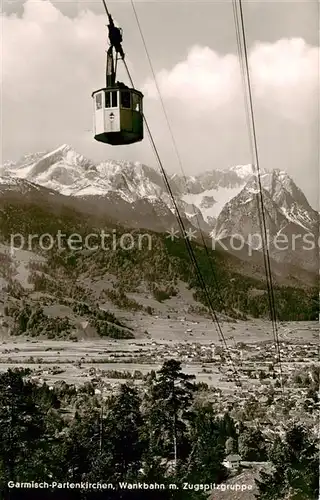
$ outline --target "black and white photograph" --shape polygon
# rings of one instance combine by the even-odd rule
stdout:
[[[320,96],[319,1],[309,0],[2,0],[0,31],[1,82],[0,129],[0,500],[319,500],[319,332]]]

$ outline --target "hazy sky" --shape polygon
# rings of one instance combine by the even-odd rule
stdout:
[[[107,45],[107,21],[101,1],[3,0],[2,27],[2,160],[17,159],[24,153],[52,149],[64,143],[70,144],[79,152],[95,160],[124,158],[157,166],[147,137],[142,143],[124,147],[112,147],[95,142],[92,135],[92,91],[104,86],[105,52]],[[135,1],[137,11],[185,172],[193,175],[200,171],[251,162],[238,59],[232,5],[230,1],[149,1]],[[260,161],[261,167],[284,169],[292,175],[314,206],[318,206],[319,176],[319,6],[317,1],[257,1],[244,1],[244,12],[253,87]],[[181,172],[168,130],[130,2],[119,0],[107,3],[114,18],[124,31],[124,47],[135,84],[145,95],[144,109],[165,167],[170,172]],[[117,76],[128,84],[122,69]]]

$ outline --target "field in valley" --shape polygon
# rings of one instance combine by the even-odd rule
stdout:
[[[18,337],[9,337],[3,334],[0,341],[0,371],[15,367],[28,367],[36,372],[39,379],[51,384],[61,379],[70,384],[81,385],[86,381],[99,377],[101,382],[117,383],[117,373],[122,372],[121,378],[126,378],[125,374],[136,372],[135,379],[138,384],[141,377],[152,370],[158,370],[165,360],[172,358],[179,359],[185,372],[196,375],[197,380],[227,391],[235,388],[232,380],[227,381],[223,375],[228,369],[227,362],[223,363],[220,359],[208,359],[208,354],[217,346],[223,347],[214,324],[208,320],[201,318],[190,320],[184,318],[176,319],[159,318],[135,315],[131,320],[133,326],[138,327],[140,332],[146,331],[139,338],[128,340],[98,339],[83,339],[76,342],[47,340]],[[238,343],[253,344],[258,353],[265,342],[272,342],[273,338],[270,322],[260,320],[245,322],[223,323],[222,328],[226,341],[231,350],[235,353]],[[279,341],[293,345],[318,344],[318,323],[290,323],[280,324],[279,333]],[[290,361],[283,358],[284,365]]]

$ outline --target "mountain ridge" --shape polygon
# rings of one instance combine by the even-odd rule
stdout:
[[[99,181],[104,181],[102,195],[109,189],[122,189],[117,184],[123,175],[134,180],[132,173],[142,182],[147,176],[154,186],[165,188],[162,177],[155,169],[139,162],[131,162],[123,160],[109,160],[97,163],[78,153],[69,146],[65,144],[52,151],[44,153],[27,154],[17,162],[6,162],[2,166],[10,176],[24,178],[28,180],[34,179],[36,183],[48,187],[55,188],[49,183],[53,181],[54,173],[60,182],[60,189],[57,184],[56,189],[63,194],[80,196],[87,193],[83,193],[75,185],[75,194],[71,188],[67,189],[68,180],[61,177],[61,167],[75,175],[72,166],[82,170],[82,174],[90,172],[97,175]],[[190,190],[196,193],[200,190],[211,189],[220,185],[225,187],[227,182],[240,185],[246,177],[242,173],[240,177],[235,171],[221,170],[209,170],[196,176],[183,176],[179,174],[173,174],[169,176],[173,189],[176,193],[185,194]],[[101,194],[101,188],[91,194]],[[140,197],[152,194],[140,192]],[[155,187],[154,195],[158,196],[158,191]],[[87,180],[94,181],[92,174]],[[83,189],[87,187],[85,177]],[[42,174],[47,173],[47,178]]]
[[[119,219],[122,224],[162,231],[166,228],[175,227],[175,210],[162,177],[155,169],[142,163],[122,160],[108,160],[97,163],[76,152],[71,146],[64,144],[52,151],[41,153],[27,154],[17,162],[7,162],[1,166],[0,189],[6,184],[8,191],[11,178],[16,190],[36,186],[48,189],[52,197],[56,193],[68,197],[76,204],[83,202],[99,213],[105,211]],[[169,181],[182,217],[188,225],[203,231],[216,240],[230,238],[239,233],[250,246],[248,236],[250,232],[259,232],[257,210],[257,195],[259,187],[251,165],[234,165],[228,170],[208,170],[194,176],[184,176],[176,173],[169,176]],[[286,172],[276,169],[270,172],[261,169],[261,182],[266,212],[267,227],[273,238],[278,234],[310,233],[316,236],[317,232],[318,214],[310,205],[303,192]],[[304,266],[304,258],[300,247],[298,252],[291,252],[289,256],[293,265]],[[272,247],[269,251],[279,260],[286,258]],[[306,267],[313,270],[312,262],[307,262]],[[316,264],[315,255],[310,258]]]

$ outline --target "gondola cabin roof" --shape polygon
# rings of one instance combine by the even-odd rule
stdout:
[[[131,88],[124,85],[125,84],[119,84],[118,82],[118,84],[112,87],[104,87],[99,89],[92,92],[92,98],[96,93],[104,91],[129,91],[136,94],[140,95],[141,98],[145,97],[144,96],[142,92],[136,89]]]

